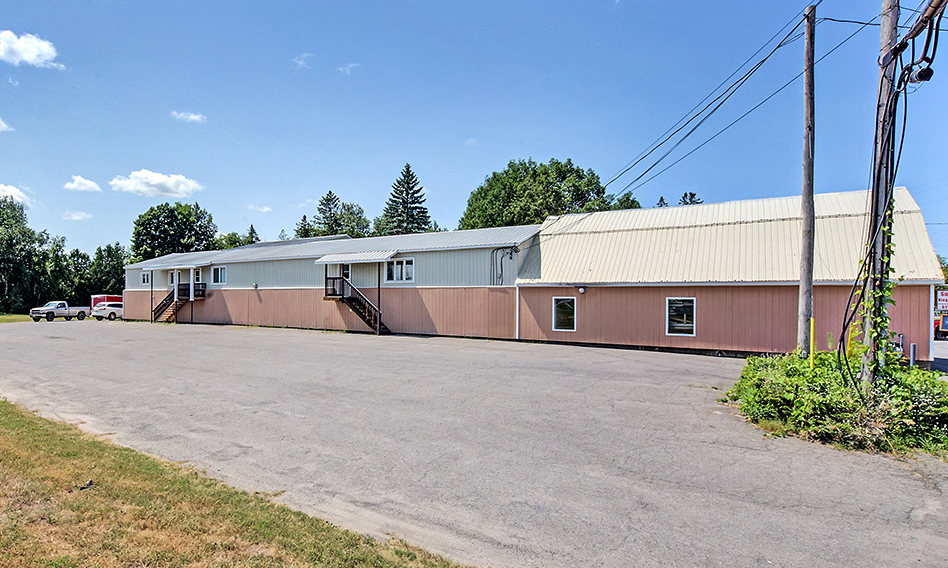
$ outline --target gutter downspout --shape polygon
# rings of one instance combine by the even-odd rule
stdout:
[[[928,327],[929,341],[929,360],[933,362],[935,358],[934,354],[935,348],[934,327],[935,317],[934,313],[935,307],[935,286],[933,283],[930,287],[930,295],[929,310],[930,319]]]
[[[516,296],[515,319],[515,324],[516,328],[515,333],[515,339],[520,341],[520,288],[519,284],[515,281]]]

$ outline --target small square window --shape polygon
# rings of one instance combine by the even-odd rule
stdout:
[[[201,269],[196,269],[194,273],[194,282],[199,284],[202,280],[201,279]]]
[[[141,285],[150,285],[151,281],[151,273],[149,272],[145,272],[143,271],[140,275],[140,281]]]
[[[576,331],[576,297],[553,297],[553,331]]]
[[[212,284],[226,284],[226,267],[223,266],[219,267],[212,267]]]
[[[666,335],[677,335],[694,336],[696,332],[695,321],[695,298],[676,298],[670,297],[666,299]]]

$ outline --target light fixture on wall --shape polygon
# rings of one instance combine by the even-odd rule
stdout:
[[[584,287],[579,287],[578,290],[579,294],[585,294],[586,290],[586,288]]]
[[[257,283],[253,283],[253,288],[256,289],[258,288],[258,284]]]

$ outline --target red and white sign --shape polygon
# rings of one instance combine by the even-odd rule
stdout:
[[[948,311],[948,290],[936,290],[936,310],[941,311]]]

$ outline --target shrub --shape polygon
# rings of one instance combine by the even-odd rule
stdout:
[[[840,445],[847,448],[886,451],[899,451],[918,449],[934,452],[948,451],[948,382],[939,379],[939,374],[916,368],[892,366],[872,385],[852,385],[842,376],[835,353],[822,352],[815,355],[814,370],[810,370],[808,361],[795,354],[778,356],[749,358],[739,380],[727,394],[728,400],[739,401],[739,409],[753,422],[778,435],[791,434],[807,439]],[[858,376],[858,358],[851,362],[851,376]]]

